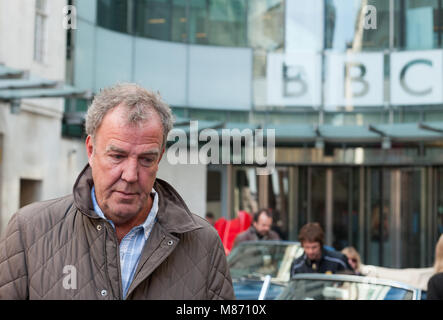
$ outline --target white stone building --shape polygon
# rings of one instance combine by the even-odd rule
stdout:
[[[59,97],[53,98],[35,98],[14,100],[20,108],[18,113],[13,112],[11,101],[0,101],[0,231],[4,230],[11,216],[23,205],[34,201],[53,198],[70,193],[77,174],[85,164],[87,159],[82,140],[62,138],[62,120],[64,108],[64,99]],[[33,90],[40,90],[41,94],[55,89],[27,88],[11,90],[5,85],[12,83],[21,85],[36,77],[51,81],[64,82],[65,78],[66,50],[66,30],[62,28],[63,11],[66,1],[0,0],[0,67],[3,71],[0,80],[0,97],[12,92],[16,96],[25,95]],[[7,78],[5,70],[19,70],[24,81],[17,78],[16,82]]]

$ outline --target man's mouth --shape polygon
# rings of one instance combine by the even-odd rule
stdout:
[[[117,191],[115,191],[119,196],[124,197],[134,197],[138,195],[138,193],[132,192],[127,192],[115,190]]]

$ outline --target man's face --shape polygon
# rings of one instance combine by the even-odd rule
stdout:
[[[259,217],[257,222],[253,222],[253,225],[254,227],[260,235],[264,236],[267,235],[271,227],[273,219],[267,216],[266,214],[262,213]]]
[[[302,245],[305,253],[307,256],[309,260],[319,260],[321,257],[321,246],[319,242],[315,242],[303,241]]]
[[[95,143],[89,135],[86,140],[87,152],[95,187],[95,193],[98,204],[107,218],[112,220],[116,226],[143,222],[152,205],[150,194],[155,180],[159,162],[164,152],[162,148],[163,140],[163,128],[159,117],[154,111],[148,121],[133,125],[127,123],[126,107],[117,106],[105,115],[95,135]]]

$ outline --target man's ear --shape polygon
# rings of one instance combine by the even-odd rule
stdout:
[[[88,159],[89,165],[93,164],[92,163],[92,159],[94,151],[94,145],[92,140],[93,140],[91,136],[89,134],[86,139],[85,143]]]

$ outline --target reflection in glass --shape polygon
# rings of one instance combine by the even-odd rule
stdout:
[[[312,186],[311,197],[311,207],[312,205],[311,213],[311,217],[309,222],[319,222],[325,232],[327,231],[326,224],[326,168],[317,167],[313,167],[311,170],[311,178],[310,176]]]
[[[278,233],[283,240],[287,240],[288,236],[288,223],[289,219],[288,214],[288,201],[289,197],[288,193],[289,181],[289,174],[287,168],[279,168],[273,172],[270,178],[271,189],[273,192],[271,193],[269,202],[274,216],[272,229]]]
[[[360,50],[365,49],[383,49],[389,47],[389,1],[383,0],[369,0],[365,1],[359,0],[350,0],[346,1],[336,0],[326,0],[325,7],[325,24],[325,48],[340,51],[344,51],[348,49]],[[369,19],[371,11],[369,6],[376,8],[376,30],[364,25],[366,20],[370,24],[373,22]]]
[[[196,0],[190,2],[189,11],[189,42],[195,44],[208,44],[208,32],[207,9],[208,11],[207,5],[207,1],[203,0]]]
[[[443,17],[441,17],[441,1],[437,0],[407,0],[402,2],[402,18],[405,23],[405,28],[403,25],[403,30],[399,30],[404,34],[404,42],[402,47],[413,50],[420,49],[430,49],[440,47],[441,43],[441,36],[442,30],[440,21]]]
[[[187,28],[188,28],[187,10],[186,6],[187,0],[173,0],[172,15],[171,23],[172,23],[171,30],[172,28],[171,36],[171,40],[177,42],[187,42],[188,40]]]
[[[257,180],[256,174],[254,168],[235,168],[235,175],[234,198],[234,212],[236,213],[239,211],[245,211],[249,213],[249,214],[253,214],[258,211],[258,207]]]
[[[209,3],[208,20],[209,44],[215,45],[234,46],[246,46],[246,0],[211,0]]]
[[[250,47],[272,51],[283,48],[285,31],[284,30],[284,0],[255,0],[248,2],[248,23],[247,32],[248,44]]]
[[[371,169],[370,185],[370,201],[369,224],[367,227],[369,228],[369,245],[368,255],[366,260],[368,264],[371,264],[390,267],[392,263],[392,255],[390,250],[392,240],[389,236],[390,216],[390,182],[391,172],[387,169]]]
[[[337,250],[341,250],[345,247],[351,245],[358,248],[358,226],[359,182],[358,169],[348,168],[335,168],[333,171],[333,247]]]
[[[421,267],[420,262],[420,242],[421,192],[421,173],[419,169],[403,169],[401,172],[401,208],[400,212],[401,226],[401,267],[416,268]]]
[[[309,171],[307,167],[299,167],[298,190],[298,228],[299,229],[308,222],[308,201],[309,203],[308,194],[308,173]],[[296,230],[297,233],[300,230]]]
[[[139,0],[135,2],[137,7],[136,12],[136,25],[137,35],[138,35],[155,39],[166,40],[170,40],[171,12],[171,5],[169,0]]]
[[[124,0],[98,0],[97,5],[97,21],[98,25],[115,31],[130,33],[128,14],[130,14],[129,9],[128,1]]]

